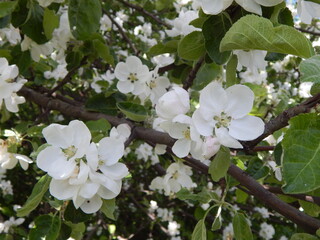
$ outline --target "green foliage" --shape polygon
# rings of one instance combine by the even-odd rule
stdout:
[[[214,63],[210,63],[212,64],[203,64],[197,74],[192,86],[193,89],[199,91],[209,84],[209,83],[220,75],[222,70],[220,66]]]
[[[80,209],[76,209],[71,201],[70,203],[69,201],[67,208],[65,209],[64,216],[65,220],[75,224],[79,223],[84,222],[90,219],[92,216],[91,214],[87,214],[85,213]]]
[[[100,20],[102,13],[101,4],[99,0],[70,0],[69,8],[68,8],[70,27],[72,31],[73,36],[77,39],[81,40],[85,40],[90,38],[91,34],[96,33],[99,28],[100,24]]]
[[[38,206],[47,190],[48,190],[51,179],[51,177],[47,175],[42,176],[40,179],[35,185],[33,189],[31,194],[22,208],[19,208],[17,211],[17,216],[20,217],[26,216]]]
[[[236,240],[252,240],[253,238],[253,236],[250,227],[246,218],[242,213],[239,213],[237,212],[234,217],[232,222],[233,224],[234,236]]]
[[[178,54],[182,59],[189,60],[197,60],[202,56],[203,56],[205,52],[204,39],[202,33],[198,31],[195,31],[182,38],[178,46]]]
[[[0,2],[0,18],[2,18],[8,15],[13,12],[17,5],[17,2],[19,1],[12,1],[10,2]]]
[[[101,208],[101,210],[107,218],[111,219],[112,220],[116,220],[114,215],[115,207],[116,209],[115,199],[111,199],[109,200],[103,200],[103,204]]]
[[[301,73],[301,81],[307,82],[311,82],[320,83],[320,55],[316,55],[312,57],[301,62],[300,66],[299,64],[299,69]]]
[[[177,51],[178,45],[178,40],[172,40],[165,43],[159,43],[153,46],[149,49],[148,54],[153,55],[158,55],[166,53],[173,53]]]
[[[205,21],[203,25],[202,30],[205,40],[205,47],[208,54],[213,61],[218,64],[223,64],[228,60],[231,53],[230,51],[222,52],[219,51],[220,42],[232,25],[232,23],[230,17],[225,14],[227,13],[221,13],[221,14],[213,16],[211,16]]]
[[[118,105],[117,106],[122,113],[125,114],[126,117],[134,121],[139,121],[137,122],[143,121],[147,118],[148,114],[147,111],[144,106],[130,102],[120,102],[116,104]]]
[[[293,234],[290,239],[291,240],[317,240],[320,239],[312,235],[305,233],[295,233],[297,234]]]
[[[320,178],[318,172],[320,171],[320,167],[318,163],[320,158],[320,144],[318,140],[320,139],[320,115],[311,113],[309,114],[303,114],[293,118],[289,121],[290,127],[286,133],[282,142],[283,150],[283,177],[286,183],[283,189],[286,193],[303,193],[311,191],[320,187]]]
[[[314,55],[314,51],[310,42],[303,34],[291,27],[284,25],[275,26],[274,28],[270,20],[253,15],[247,15],[236,22],[229,30],[221,41],[220,50],[223,51],[227,51],[239,49],[242,50],[250,50],[254,49],[287,54],[291,54],[305,58],[308,58]]]
[[[52,38],[52,34],[54,30],[54,29],[59,27],[59,18],[55,13],[53,10],[50,10],[46,8],[44,12],[43,21],[43,26],[45,35],[47,39],[51,39]]]
[[[222,178],[226,176],[228,168],[229,168],[230,164],[230,152],[229,148],[223,147],[221,147],[221,148],[212,161],[209,168],[209,172],[213,181],[218,181]]]
[[[44,215],[37,217],[35,220],[35,226],[30,230],[29,237],[28,239],[33,240],[39,240],[43,239],[50,240],[55,240],[58,238],[60,230],[61,225],[61,221],[59,217],[50,215]]]
[[[190,239],[195,240],[206,240],[207,238],[205,223],[205,219],[200,219],[202,220],[199,220],[192,234],[192,238]]]

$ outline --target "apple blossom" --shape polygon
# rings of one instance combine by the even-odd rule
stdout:
[[[247,87],[243,85],[234,85],[224,90],[220,84],[216,82],[212,82],[203,89],[200,94],[200,106],[194,113],[192,117],[195,126],[200,134],[204,136],[210,136],[215,135],[220,143],[225,146],[235,148],[242,148],[242,145],[237,141],[240,140],[246,141],[255,139],[263,133],[264,129],[264,124],[261,119],[253,116],[247,115],[253,106],[254,96],[253,92]]]
[[[150,79],[151,75],[147,66],[142,64],[141,60],[137,57],[133,56],[129,56],[126,60],[126,62],[119,62],[116,66],[115,71],[115,75],[119,82],[117,83],[117,87],[119,91],[123,93],[127,93],[131,92],[135,95],[138,95],[145,91],[146,87],[146,82]]]
[[[311,24],[312,20],[312,18],[319,18],[320,16],[320,4],[315,2],[302,0],[298,0],[297,6],[297,10],[302,22],[306,24]]]
[[[50,55],[53,51],[53,48],[50,42],[43,44],[40,45],[35,42],[31,39],[25,35],[24,38],[24,39],[21,43],[21,50],[24,51],[30,50],[31,56],[34,61],[39,62],[41,56],[46,56]]]
[[[259,71],[257,70],[265,70],[267,63],[264,59],[267,53],[267,51],[255,50],[246,51],[240,50],[234,50],[233,53],[237,55],[238,59],[238,63],[237,70],[240,72],[243,66],[248,68],[253,74],[257,75]]]
[[[11,23],[8,28],[4,28],[0,29],[0,35],[2,39],[5,36],[7,40],[12,45],[17,45],[21,40],[20,32],[18,28],[14,28],[14,27]]]

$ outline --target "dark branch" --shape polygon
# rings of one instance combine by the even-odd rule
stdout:
[[[169,28],[172,27],[168,24],[164,22],[151,13],[145,10],[144,8],[137,5],[132,4],[123,0],[117,0],[120,2],[124,5],[125,5],[140,12],[145,15],[151,18],[158,23],[165,26],[165,27]]]
[[[186,79],[183,84],[183,88],[186,90],[187,90],[192,86],[193,82],[196,77],[197,73],[202,65],[204,61],[204,57],[200,58],[194,67],[189,73]]]
[[[299,28],[295,28],[299,31],[305,33],[311,34],[315,36],[320,36],[320,33],[318,32],[311,31],[306,29]]]

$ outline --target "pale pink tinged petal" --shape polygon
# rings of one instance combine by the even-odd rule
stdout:
[[[47,127],[43,129],[42,133],[46,140],[48,144],[50,144],[54,146],[64,148],[64,149],[69,147],[70,145],[71,147],[71,143],[70,138],[71,140],[72,136],[66,136],[66,132],[67,126],[62,125],[58,124],[52,124]]]
[[[119,139],[112,138],[108,137],[104,137],[106,138],[101,139],[99,143],[98,152],[100,159],[105,161],[105,165],[109,166],[114,164],[123,156],[124,152],[124,142]]]
[[[252,90],[248,87],[243,85],[234,85],[226,89],[226,91],[228,98],[228,103],[227,107],[225,111],[228,115],[235,119],[240,118],[246,115],[251,111],[253,104],[254,98],[254,94]]]
[[[90,199],[86,199],[82,205],[80,207],[81,210],[86,213],[89,214],[97,212],[101,207],[103,203],[100,196],[96,195]]]
[[[260,136],[264,131],[265,125],[263,121],[259,118],[254,116],[247,115],[245,117],[231,121],[229,128],[229,134],[233,137],[240,140],[245,141],[253,140],[254,139]]]
[[[255,0],[255,2],[263,6],[269,7],[274,6],[284,1],[282,0]]]
[[[191,144],[191,140],[185,139],[178,139],[174,144],[172,148],[173,153],[180,158],[186,157],[189,153]]]
[[[206,112],[209,111],[207,115],[220,115],[221,112],[226,108],[228,101],[227,93],[226,92],[222,87],[220,83],[214,81],[206,86],[201,92],[200,95],[200,108],[205,108]]]
[[[88,199],[92,198],[98,191],[100,184],[89,181],[88,180],[85,184],[81,185],[80,189],[78,194],[82,197]]]
[[[100,169],[105,175],[115,180],[119,180],[125,177],[129,174],[128,169],[125,164],[121,163],[117,163],[111,166],[101,166]]]
[[[221,144],[227,147],[239,149],[239,148],[243,148],[243,147],[237,140],[230,136],[227,129],[223,127],[219,128],[216,128],[215,131],[216,136]]]
[[[121,93],[125,93],[125,94],[133,91],[134,89],[134,83],[132,83],[129,81],[120,81],[117,83],[117,87],[118,89]]]
[[[122,62],[121,62],[117,64],[115,70],[115,77],[120,81],[127,81],[130,73],[130,71],[127,65],[128,64],[126,64]]]
[[[102,186],[100,186],[100,187],[97,194],[103,198],[104,199],[111,199],[115,198],[118,194],[116,194],[113,192]]]
[[[52,179],[50,183],[50,187],[49,188],[50,194],[60,200],[65,200],[72,199],[73,196],[77,194],[78,191],[80,186],[78,185],[70,185],[68,182],[68,180],[60,180]]]
[[[213,134],[214,125],[213,121],[208,122],[203,118],[201,113],[200,112],[198,108],[194,113],[192,117],[193,122],[195,127],[200,134],[204,136],[209,136]]]
[[[52,146],[48,146],[38,154],[36,162],[37,162],[37,166],[44,171],[47,172],[52,168],[55,166],[55,162],[59,160],[59,159],[67,161],[66,160],[66,158],[60,148]]]
[[[250,12],[255,13],[259,15],[262,15],[262,10],[260,5],[258,4],[257,4],[255,0],[235,0],[239,5],[247,11]]]

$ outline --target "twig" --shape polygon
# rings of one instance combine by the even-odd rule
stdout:
[[[318,32],[314,32],[306,29],[298,28],[294,28],[297,30],[301,32],[302,32],[314,35],[315,36],[320,36],[320,33]]]
[[[123,38],[128,44],[133,51],[134,51],[135,55],[139,55],[139,52],[133,44],[130,39],[123,30],[121,26],[111,17],[109,13],[108,13],[104,10],[103,9],[103,13],[107,15],[111,21],[117,28],[119,32]]]
[[[151,13],[145,10],[144,8],[137,5],[132,4],[123,0],[118,0],[118,1],[127,6],[138,11],[151,18],[158,23],[165,26],[165,27],[169,28],[172,27],[168,24],[162,21],[162,20],[155,16]]]
[[[186,90],[187,90],[192,86],[193,82],[196,77],[197,73],[202,65],[204,61],[204,57],[201,57],[198,61],[194,67],[189,73],[186,79],[183,84],[183,88]]]
[[[64,78],[63,80],[58,83],[56,87],[55,87],[49,91],[47,92],[47,96],[50,96],[59,89],[72,79],[72,77],[80,67],[86,63],[87,59],[87,57],[84,57],[78,66],[73,67]]]

